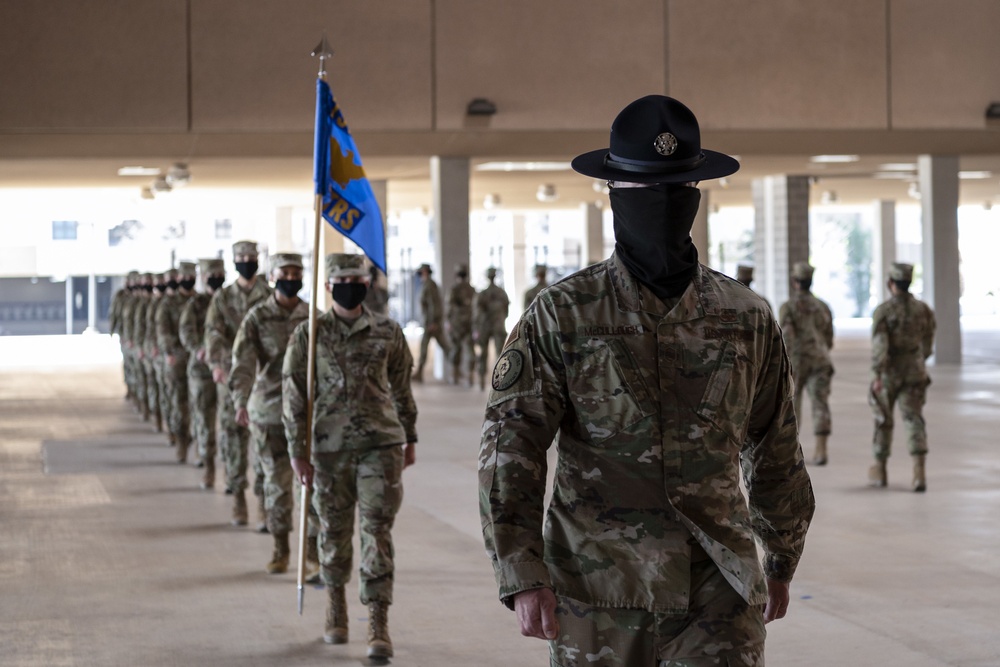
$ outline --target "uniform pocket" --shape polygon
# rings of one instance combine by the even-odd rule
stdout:
[[[650,414],[646,399],[647,393],[639,373],[626,347],[615,340],[610,344],[598,339],[592,339],[581,349],[585,355],[566,370],[569,393],[578,427],[578,434],[582,440],[591,444],[598,445],[635,424]]]
[[[696,410],[697,414],[711,422],[726,433],[736,444],[741,444],[745,439],[748,420],[751,409],[751,382],[748,374],[750,362],[739,354],[739,349],[733,344],[727,341],[721,349],[701,399]]]

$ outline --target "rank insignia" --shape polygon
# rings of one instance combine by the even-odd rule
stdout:
[[[658,134],[654,142],[654,148],[659,155],[668,156],[674,153],[678,146],[678,142],[675,136],[668,132]]]
[[[492,386],[495,391],[503,391],[509,388],[517,381],[521,374],[523,367],[523,356],[521,352],[517,350],[508,350],[501,355],[497,362],[492,375]]]

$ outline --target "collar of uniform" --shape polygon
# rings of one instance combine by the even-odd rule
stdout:
[[[362,305],[362,313],[357,320],[350,324],[336,315],[331,308],[330,313],[336,323],[339,331],[345,335],[345,337],[349,337],[369,327],[371,323],[370,312],[367,306]]]
[[[612,286],[618,309],[624,312],[634,312],[645,311],[671,322],[682,322],[702,318],[708,313],[718,313],[718,298],[711,284],[709,272],[700,263],[696,268],[695,275],[675,306],[666,313],[667,308],[659,298],[630,274],[615,252],[609,261]]]

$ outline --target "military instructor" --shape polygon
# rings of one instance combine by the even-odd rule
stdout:
[[[480,451],[480,509],[487,551],[492,559],[501,600],[516,611],[522,634],[549,640],[551,664],[565,666],[726,664],[753,667],[764,665],[764,623],[786,615],[790,587],[814,508],[814,496],[797,437],[790,371],[779,329],[765,301],[739,283],[700,264],[689,234],[701,200],[697,182],[734,173],[740,166],[731,156],[701,148],[698,122],[690,110],[674,99],[654,94],[629,104],[613,122],[609,147],[577,156],[572,167],[581,174],[609,181],[616,245],[613,256],[560,281],[539,294],[512,331],[493,371]],[[543,517],[548,449],[559,432],[554,488],[544,529]],[[741,468],[750,503],[739,489]],[[755,538],[760,541],[764,563],[758,561]]]

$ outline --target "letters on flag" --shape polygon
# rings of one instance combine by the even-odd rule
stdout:
[[[322,215],[331,225],[358,245],[378,268],[386,272],[384,231],[381,212],[363,168],[361,158],[347,125],[326,81],[317,79],[317,95],[314,164],[314,176],[317,195],[321,196]]]

